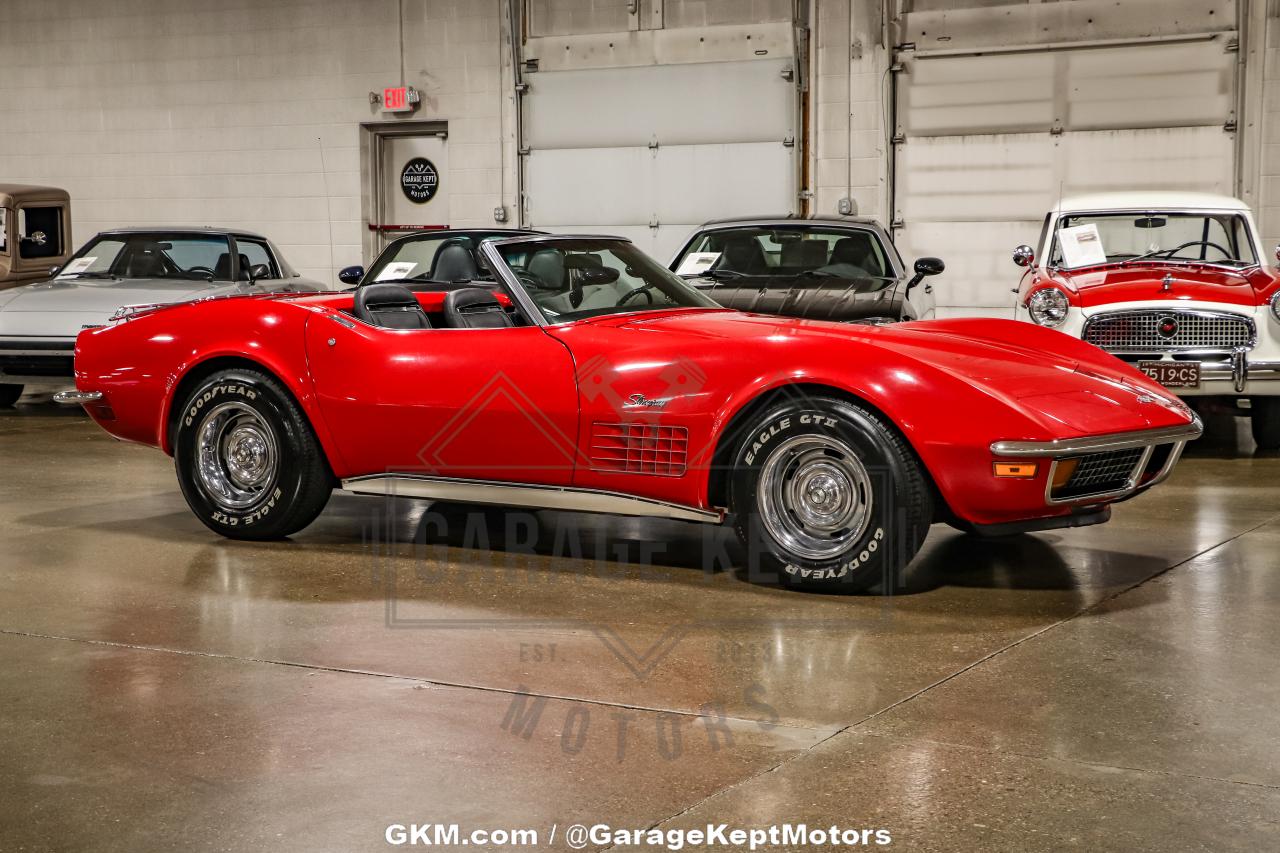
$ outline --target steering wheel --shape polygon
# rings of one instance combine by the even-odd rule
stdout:
[[[214,276],[214,271],[210,268],[203,266],[194,266],[185,270],[186,274],[198,273],[207,275],[211,281]]]
[[[649,305],[653,305],[655,301],[651,291],[656,285],[652,283],[648,283],[633,289],[621,297],[616,304],[620,307],[627,304],[641,294],[645,295]]]
[[[1206,240],[1192,240],[1167,250],[1160,250],[1150,253],[1145,257],[1155,257],[1164,256],[1171,260],[1175,254],[1186,248],[1193,246],[1203,246],[1214,249],[1222,253],[1225,259],[1230,259],[1234,256],[1229,250],[1214,242]]]
[[[523,285],[534,290],[559,292],[559,288],[550,287],[539,277],[529,273],[513,270],[519,282]]]

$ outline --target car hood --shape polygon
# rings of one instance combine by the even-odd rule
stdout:
[[[775,361],[783,356],[788,341],[838,345],[852,340],[886,350],[899,360],[908,359],[954,377],[1021,410],[1046,428],[1086,435],[1168,426],[1190,422],[1191,412],[1178,399],[1114,357],[1075,338],[1028,323],[999,319],[954,319],[921,321],[879,326],[834,323],[719,311],[667,311],[632,319],[600,318],[591,322],[612,322],[648,333],[667,333],[724,339],[749,358],[753,340],[774,344],[774,350],[760,357]]]
[[[28,285],[0,293],[0,336],[75,337],[84,326],[104,325],[118,308],[128,305],[171,303],[237,292],[241,289],[232,283],[186,282],[158,279],[98,280],[56,280]]]
[[[1274,271],[1259,267],[1237,272],[1216,266],[1196,264],[1153,264],[1143,262],[1129,266],[1110,265],[1073,271],[1054,270],[1048,279],[1066,290],[1080,307],[1086,308],[1124,302],[1169,301],[1202,301],[1253,307],[1264,302],[1277,290],[1277,279]],[[1164,282],[1167,275],[1170,280],[1167,289]]]

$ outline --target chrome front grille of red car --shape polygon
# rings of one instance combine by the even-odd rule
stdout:
[[[639,423],[611,423],[595,422],[592,426],[590,457],[594,469],[607,471],[665,476],[680,476],[686,471],[688,435],[686,427]]]
[[[1053,492],[1053,498],[1062,500],[1112,492],[1127,488],[1133,478],[1135,469],[1145,453],[1145,448],[1137,447],[1127,449],[1097,453],[1080,457],[1074,472],[1066,484]]]
[[[1144,309],[1103,313],[1092,316],[1086,322],[1083,335],[1084,340],[1110,352],[1139,354],[1190,351],[1229,353],[1239,348],[1252,348],[1256,342],[1256,331],[1253,321],[1248,317],[1232,312]]]

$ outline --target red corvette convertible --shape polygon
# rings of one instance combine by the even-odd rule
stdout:
[[[733,522],[753,561],[795,586],[844,589],[898,586],[932,522],[999,534],[1107,521],[1111,505],[1163,481],[1201,425],[1185,404],[1129,366],[1086,343],[1026,323],[971,319],[866,326],[752,315],[720,308],[624,240],[610,237],[522,236],[479,244],[464,238],[441,246],[434,265],[450,272],[368,283],[351,292],[314,295],[238,296],[136,310],[109,326],[80,334],[75,357],[78,392],[65,394],[114,436],[158,447],[173,456],[183,494],[204,525],[231,538],[268,539],[292,535],[317,518],[333,489],[437,500]]]

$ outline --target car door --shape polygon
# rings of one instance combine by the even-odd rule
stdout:
[[[404,330],[373,327],[340,313],[319,313],[308,322],[307,347],[319,409],[345,466],[353,475],[399,473],[532,484],[569,485],[575,468],[578,403],[573,362],[566,347],[539,327]]]

